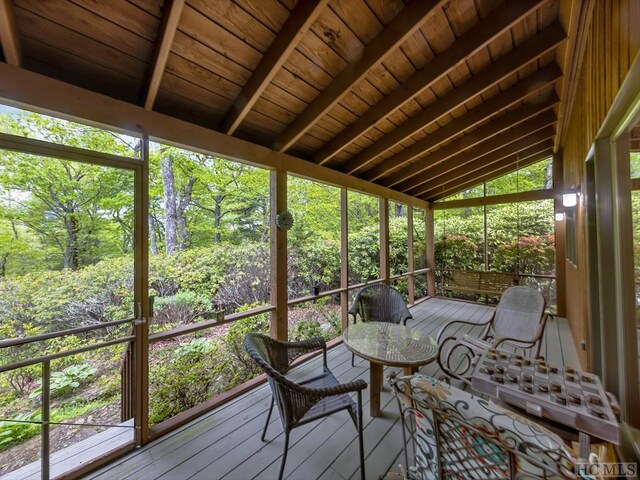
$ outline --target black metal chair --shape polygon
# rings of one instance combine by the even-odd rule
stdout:
[[[283,342],[261,334],[251,333],[246,335],[244,345],[249,355],[267,374],[272,393],[271,403],[261,438],[264,442],[274,403],[277,404],[285,435],[284,451],[279,474],[279,480],[283,476],[288,450],[290,431],[294,428],[342,410],[348,410],[358,432],[361,478],[365,480],[365,472],[363,442],[362,391],[367,387],[367,383],[361,379],[342,385],[328,368],[326,344],[322,337],[300,342]],[[323,358],[323,374],[301,382],[294,382],[285,376],[293,361],[302,355],[322,348]],[[349,396],[352,392],[357,392],[357,403]]]
[[[353,319],[353,323],[356,323],[358,318],[363,322],[385,322],[406,325],[406,321],[413,318],[409,311],[402,294],[390,286],[383,284],[375,284],[366,287],[360,290],[348,312]],[[352,367],[354,364],[354,354],[352,354]]]

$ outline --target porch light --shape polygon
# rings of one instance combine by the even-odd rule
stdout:
[[[573,187],[565,193],[563,195],[562,203],[563,207],[575,207],[578,202],[578,195],[579,190]]]
[[[565,216],[564,212],[556,212],[555,215],[555,220],[556,222],[560,222],[564,221]]]

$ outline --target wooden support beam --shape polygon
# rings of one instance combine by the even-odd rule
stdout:
[[[141,135],[148,134],[151,139],[171,145],[271,169],[281,169],[302,177],[376,196],[385,196],[393,200],[425,209],[430,207],[427,202],[308,161],[295,157],[200,126],[134,105],[10,65],[0,63],[0,98],[2,103],[39,112],[128,134]]]
[[[533,100],[532,104],[524,106],[517,110],[520,116],[530,115],[539,110],[533,96],[560,78],[562,74],[559,68],[555,63],[536,72],[517,84],[485,102],[418,141],[373,168],[365,174],[364,178],[370,181],[376,180],[405,165],[412,160],[467,130],[485,121],[489,118],[509,108],[526,99]],[[505,129],[516,123],[505,123],[505,119],[498,119],[492,127],[485,127],[484,131],[492,131],[494,136],[500,132],[497,125],[502,120]],[[552,106],[560,100],[553,91],[551,97],[543,105]],[[407,172],[398,172],[397,178],[404,177]],[[414,164],[408,168],[415,173]]]
[[[157,96],[168,58],[183,8],[185,0],[166,0],[164,8],[162,22],[159,30],[150,74],[148,78],[144,106],[145,110],[152,110]]]
[[[273,148],[278,151],[285,151],[289,148],[326,113],[344,97],[356,83],[363,79],[370,69],[380,63],[392,53],[408,38],[432,15],[447,1],[444,0],[412,0],[365,48],[360,58],[346,67],[316,98],[274,142]]]
[[[349,266],[348,243],[348,190],[342,187],[341,192],[341,252],[340,275],[340,285],[343,290],[340,295],[341,301],[342,332],[344,332],[348,326],[349,292],[346,290],[349,285]]]
[[[277,227],[276,222],[276,215],[287,208],[287,172],[282,170],[275,170],[271,172],[270,203],[271,207],[270,218],[270,260],[271,264],[270,273],[270,291],[271,304],[276,307],[271,316],[271,337],[283,341],[288,341],[288,287],[287,260],[287,231]]]
[[[405,122],[399,127],[375,142],[372,146],[344,164],[342,170],[347,173],[352,174],[366,166],[373,160],[386,151],[392,148],[443,116],[448,114],[473,98],[499,83],[519,68],[536,60],[554,48],[567,37],[560,23],[555,23],[525,43],[508,53],[457,88],[453,90],[433,104]]]
[[[551,138],[540,144],[532,147],[523,151],[532,150],[539,150],[538,153],[525,157],[521,157],[514,155],[508,157],[490,166],[485,170],[478,170],[472,174],[457,179],[429,192],[425,192],[424,197],[438,200],[468,189],[535,163],[551,156],[553,147]],[[546,149],[541,149],[546,146]]]
[[[515,2],[509,2],[493,11],[489,17],[476,25],[454,42],[452,46],[434,59],[421,70],[400,85],[369,110],[360,116],[358,120],[332,139],[313,156],[313,161],[320,164],[326,163],[338,152],[377,123],[380,119],[384,118],[424,91],[445,75],[449,71],[483,48],[522,19],[544,5],[549,0],[520,0]]]
[[[0,41],[5,59],[7,63],[18,67],[22,65],[22,54],[18,31],[11,0],[0,0]]]
[[[556,294],[557,315],[561,317],[566,317],[566,275],[565,224],[564,220],[558,221],[554,220],[555,242]],[[563,159],[562,150],[553,154],[553,183],[554,189],[561,191],[564,189],[564,176]],[[563,212],[561,197],[557,197],[554,202],[554,212]]]
[[[379,198],[379,220],[380,228],[379,232],[380,250],[380,277],[383,281],[383,283],[389,284],[390,278],[389,245],[389,201],[385,198]]]
[[[433,180],[434,178],[456,169],[464,169],[466,164],[475,160],[481,161],[483,157],[495,161],[517,153],[531,146],[539,143],[554,136],[556,132],[552,126],[556,115],[549,111],[527,122],[514,130],[494,138],[472,150],[464,152],[448,161],[435,166],[425,172],[421,176],[410,179],[417,185],[408,191],[417,196],[423,195],[427,191],[424,184]]]
[[[413,206],[407,206],[407,236],[408,254],[407,258],[408,262],[408,271],[412,273],[415,269],[414,254],[413,215]],[[415,277],[413,274],[408,276],[408,299],[410,304],[415,304]]]
[[[530,201],[549,199],[553,199],[562,193],[554,189],[539,190],[499,195],[466,199],[434,203],[432,209],[438,210],[474,207],[488,205],[492,205]]]
[[[329,2],[329,0],[300,0],[292,11],[289,17],[276,36],[273,42],[267,51],[222,121],[220,130],[230,135],[234,133],[278,71],[288,58],[308,30],[313,24]]]
[[[437,167],[442,170],[440,174],[450,171],[442,166],[450,163],[457,164],[456,159],[465,158],[468,162],[483,154],[499,148],[518,139],[527,134],[541,122],[546,126],[555,121],[555,115],[552,111],[548,111],[557,101],[557,97],[540,105],[525,105],[507,114],[436,151],[421,158],[382,182],[386,186],[396,185],[399,190],[409,190],[429,180],[434,177],[426,177],[421,173],[429,170],[429,175],[433,174],[432,170]],[[485,153],[475,153],[480,150]]]
[[[432,297],[436,296],[435,285],[435,272],[436,268],[435,259],[435,236],[434,211],[431,209],[425,211],[426,250],[426,267],[430,269],[427,273],[427,294]]]

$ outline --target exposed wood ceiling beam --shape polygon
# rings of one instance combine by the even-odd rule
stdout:
[[[289,148],[326,113],[344,97],[356,83],[363,79],[370,69],[380,63],[393,52],[448,0],[412,0],[365,48],[360,58],[345,68],[315,99],[273,143],[273,148],[278,151],[285,151]]]
[[[541,90],[560,78],[562,73],[559,67],[555,64],[551,64],[528,77],[449,123],[374,167],[364,175],[365,179],[372,181],[376,180],[405,165],[412,160],[455,136],[516,104],[526,98],[530,98]],[[487,135],[498,134],[500,130],[485,129]],[[401,178],[406,177],[406,169],[393,178]],[[531,114],[538,111],[535,105],[531,105]],[[415,166],[410,164],[409,168],[415,172]],[[513,125],[506,124],[504,128],[508,128]],[[554,93],[551,98],[556,98]]]
[[[156,42],[156,46],[150,74],[148,78],[144,104],[145,110],[152,110],[156,99],[174,38],[185,1],[186,0],[167,0],[164,8],[162,21]]]
[[[566,34],[560,23],[555,23],[537,35],[488,66],[478,74],[470,78],[462,85],[432,104],[391,132],[378,140],[370,147],[345,163],[342,169],[345,173],[353,174],[367,165],[381,154],[399,144],[443,116],[448,114],[473,98],[494,86],[525,65],[536,60],[566,39]]]
[[[330,160],[334,155],[365,132],[379,121],[401,107],[407,102],[431,86],[449,71],[482,48],[525,17],[545,4],[547,0],[542,1],[534,0],[518,0],[502,5],[492,12],[490,16],[473,27],[453,43],[451,47],[435,58],[421,70],[404,82],[365,113],[356,121],[336,136],[314,154],[313,159],[316,163],[323,164]]]
[[[22,54],[17,27],[13,10],[11,0],[0,0],[0,40],[5,59],[8,64],[16,66],[21,66],[22,60]]]
[[[471,188],[466,186],[470,181],[476,180],[476,185],[485,181],[484,179],[490,179],[502,175],[502,170],[516,164],[521,168],[528,165],[533,162],[526,163],[532,158],[540,159],[545,158],[551,155],[553,147],[553,142],[550,138],[537,144],[531,146],[517,153],[501,158],[497,158],[490,156],[484,157],[465,166],[464,172],[457,171],[451,172],[438,178],[434,183],[425,184],[425,188],[430,188],[422,195],[427,198],[438,196],[443,193],[447,195],[455,193],[466,188]],[[546,154],[541,157],[542,153]]]
[[[463,154],[470,155],[469,151],[486,147],[487,142],[491,139],[495,143],[497,148],[505,144],[509,136],[513,134],[513,126],[518,124],[525,123],[522,127],[526,130],[534,121],[529,119],[550,108],[559,101],[554,91],[550,99],[540,104],[526,104],[486,124],[463,137],[431,153],[426,155],[379,183],[389,186],[399,185],[397,189],[408,189],[420,184],[410,180],[424,171],[444,162],[449,159],[456,158]],[[520,134],[516,131],[515,136]]]
[[[234,133],[280,68],[284,64],[307,31],[313,24],[329,2],[329,0],[300,0],[281,29],[277,34],[273,42],[267,51],[222,121],[220,131],[230,135]]]
[[[417,184],[414,188],[407,190],[409,195],[418,196],[422,195],[429,189],[424,185],[437,177],[453,170],[465,167],[468,163],[483,157],[497,160],[517,153],[531,146],[553,137],[556,131],[551,125],[555,118],[554,112],[546,112],[508,133],[495,138],[481,145],[476,149],[463,153],[449,161],[440,164],[425,172],[421,176],[410,179]],[[500,137],[505,137],[501,143]]]
[[[551,199],[557,198],[560,192],[558,189],[545,189],[514,193],[463,199],[440,202],[432,204],[432,210],[440,210],[456,208],[467,208],[477,206],[494,205]]]

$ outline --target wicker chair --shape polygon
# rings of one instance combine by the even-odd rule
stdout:
[[[507,348],[520,349],[525,356],[539,357],[541,343],[548,316],[545,312],[545,299],[537,290],[523,286],[514,286],[505,290],[491,318],[485,323],[478,323],[455,320],[443,326],[436,337],[439,350],[437,360],[442,370],[449,376],[468,383],[478,355],[489,348]],[[484,327],[478,336],[466,334],[460,335],[456,332],[463,326]]]
[[[422,480],[443,479],[546,479],[551,478],[576,479],[576,459],[567,449],[563,441],[554,433],[522,416],[486,400],[429,377],[418,374],[407,377],[390,376],[390,385],[398,400],[403,430],[406,478]]]
[[[263,442],[275,403],[277,404],[285,435],[284,451],[279,474],[279,480],[283,475],[287,456],[290,431],[294,428],[342,410],[348,410],[358,432],[361,478],[365,480],[365,472],[363,442],[362,391],[367,388],[367,383],[361,379],[342,385],[327,367],[327,351],[325,342],[322,337],[300,342],[282,342],[261,334],[251,333],[245,336],[244,345],[249,355],[267,374],[272,393],[271,403],[261,438]],[[322,348],[323,358],[323,374],[297,383],[284,376],[294,360],[302,355]],[[357,403],[349,396],[352,392],[357,392]]]
[[[366,287],[360,290],[348,312],[353,319],[354,324],[359,317],[361,322],[367,322],[371,321],[393,323],[406,325],[406,321],[413,318],[408,309],[404,299],[401,293],[385,284],[374,284]],[[352,367],[354,364],[354,354],[352,354]]]

